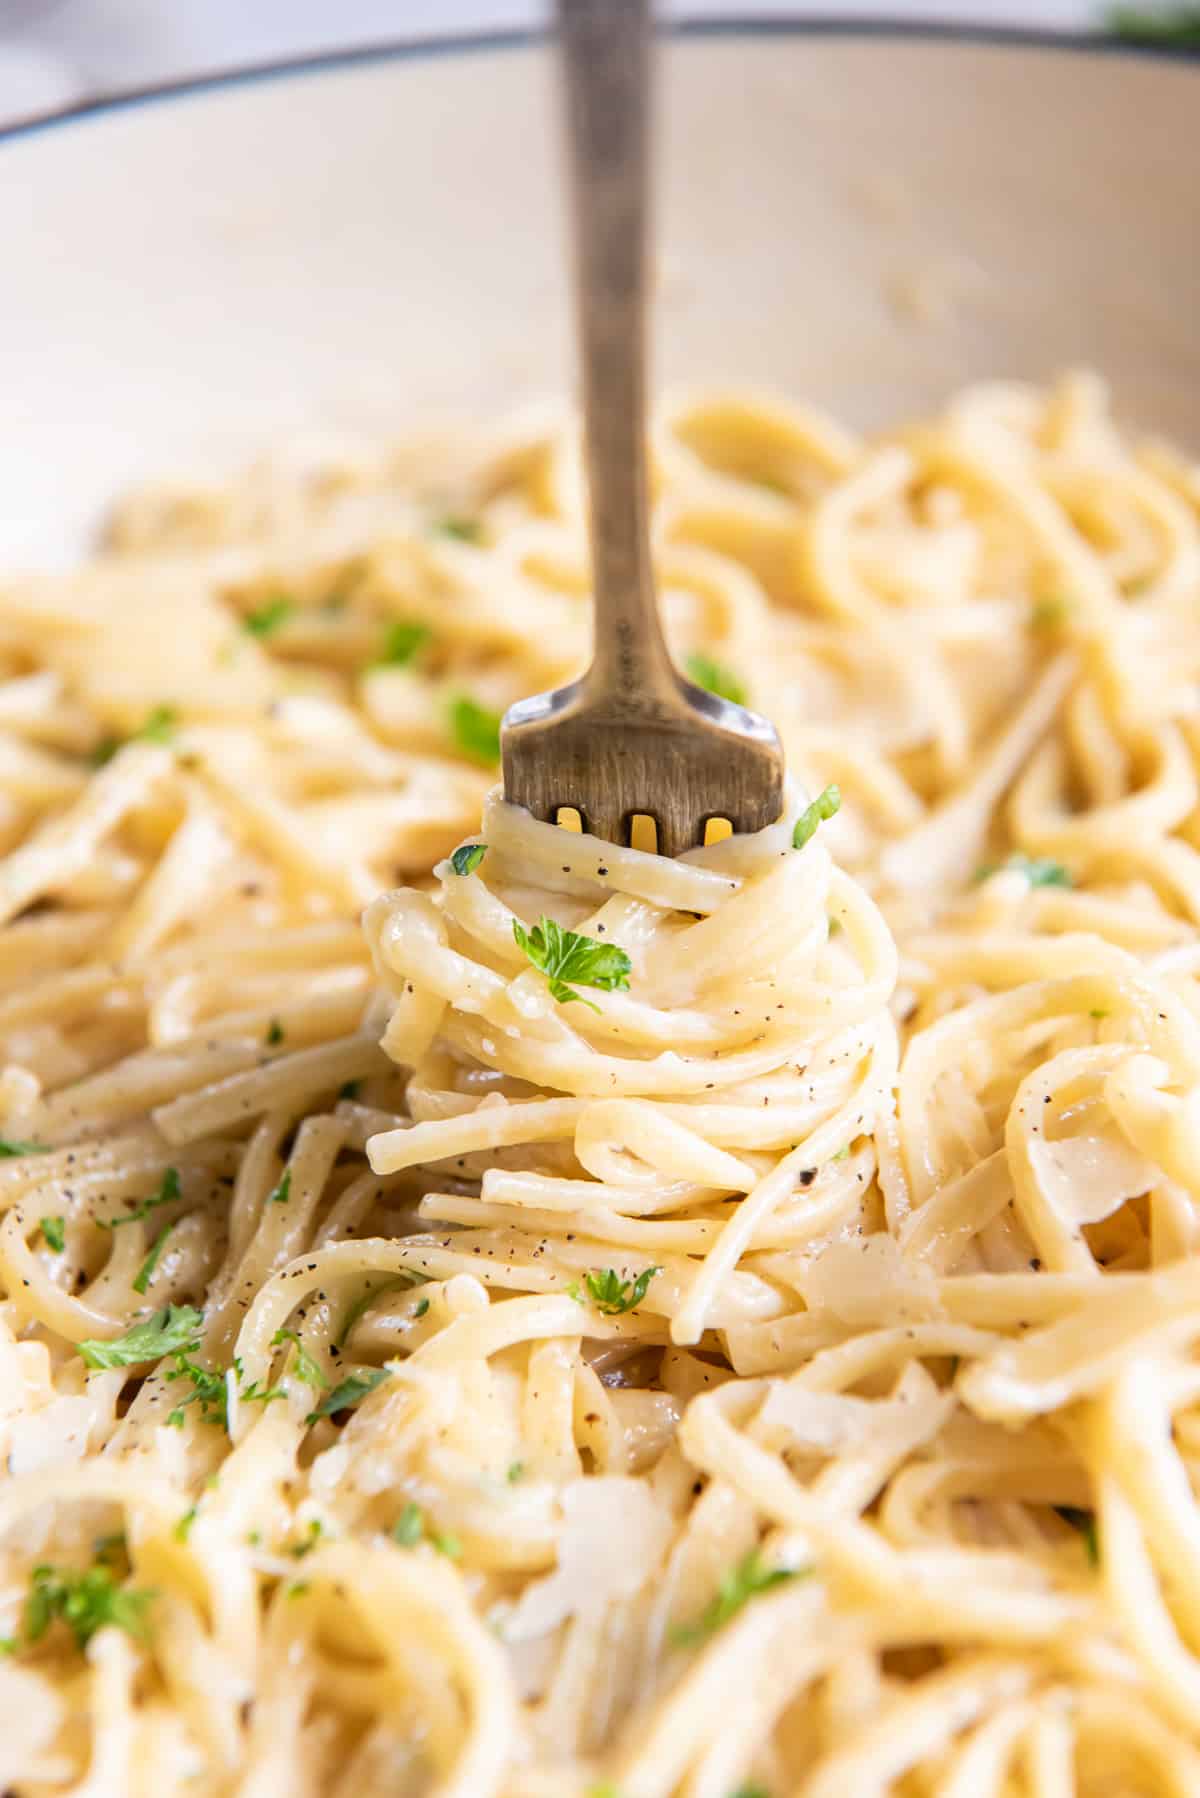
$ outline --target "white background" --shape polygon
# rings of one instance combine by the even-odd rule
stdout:
[[[396,39],[538,24],[545,14],[545,0],[0,0],[0,124],[60,107],[80,99],[174,79],[293,56]],[[1063,29],[1093,26],[1098,12],[1093,0],[750,0],[684,0],[663,6],[667,15],[832,15],[1032,25]]]

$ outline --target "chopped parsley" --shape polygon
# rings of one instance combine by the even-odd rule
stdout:
[[[417,1504],[410,1502],[405,1505],[391,1531],[392,1539],[405,1548],[415,1546],[422,1538],[424,1531],[424,1519],[422,1510]]]
[[[309,1519],[306,1534],[299,1542],[287,1545],[286,1551],[292,1558],[299,1559],[303,1558],[313,1550],[323,1535],[323,1526],[318,1518]]]
[[[339,1100],[352,1101],[358,1098],[361,1087],[361,1080],[353,1079],[344,1082],[339,1091],[338,1096]]]
[[[831,818],[839,811],[841,803],[840,788],[835,784],[830,784],[802,811],[794,827],[792,843],[793,849],[802,849],[814,835],[822,822]]]
[[[43,1217],[40,1224],[41,1235],[49,1248],[56,1253],[63,1253],[65,1246],[65,1218],[59,1214]]]
[[[482,541],[482,527],[477,520],[458,514],[446,514],[430,522],[429,528],[432,533],[466,543],[477,544]]]
[[[740,706],[746,705],[748,698],[745,686],[734,671],[702,653],[696,653],[687,658],[685,668],[688,678],[696,685],[718,697],[725,699]]]
[[[428,625],[414,620],[395,619],[389,622],[378,654],[373,666],[402,667],[411,662],[432,639],[432,632]]]
[[[462,1552],[461,1542],[453,1533],[427,1529],[425,1516],[420,1506],[410,1501],[404,1507],[390,1532],[393,1540],[399,1545],[406,1548],[416,1547],[422,1540],[427,1540],[436,1551],[453,1560],[460,1559]]]
[[[157,1264],[168,1237],[174,1227],[174,1223],[167,1223],[160,1231],[149,1251],[132,1283],[133,1289],[144,1296],[153,1279]]]
[[[82,1571],[41,1565],[33,1569],[31,1589],[26,1601],[23,1624],[25,1642],[34,1643],[43,1637],[54,1622],[61,1621],[71,1630],[78,1648],[83,1649],[100,1629],[113,1626],[140,1640],[147,1634],[146,1611],[154,1596],[151,1591],[120,1586],[112,1569],[102,1564]]]
[[[1109,1010],[1105,1008],[1094,1008],[1089,1011],[1089,1017],[1094,1020],[1099,1021],[1107,1018],[1110,1014]]]
[[[197,1334],[202,1322],[202,1313],[194,1307],[170,1305],[113,1339],[85,1339],[77,1344],[79,1353],[89,1367],[103,1369],[123,1368],[157,1360],[176,1351],[188,1351],[197,1345]]]
[[[729,1794],[729,1798],[771,1798],[767,1788],[758,1784],[742,1784]]]
[[[1200,47],[1200,6],[1192,4],[1145,7],[1114,6],[1107,14],[1108,28],[1112,33],[1128,42],[1178,48]]]
[[[1089,1564],[1094,1567],[1098,1567],[1100,1563],[1100,1552],[1095,1513],[1090,1510],[1067,1506],[1054,1506],[1058,1515],[1081,1535]]]
[[[500,760],[500,714],[482,706],[469,696],[461,694],[451,699],[448,711],[448,724],[455,745],[466,756],[485,765],[494,766]]]
[[[756,1547],[722,1575],[716,1595],[694,1623],[678,1628],[671,1633],[677,1645],[695,1644],[706,1640],[722,1628],[753,1598],[780,1584],[802,1575],[808,1570],[765,1566],[763,1562],[760,1549]]]
[[[387,1367],[371,1370],[361,1375],[351,1375],[341,1381],[318,1406],[304,1420],[309,1424],[342,1410],[352,1408],[358,1405],[389,1377],[390,1371]]]
[[[288,1343],[294,1345],[296,1351],[295,1368],[298,1379],[315,1389],[328,1389],[329,1382],[317,1362],[304,1348],[296,1332],[280,1328],[272,1339],[272,1346]]]
[[[291,1181],[291,1168],[285,1170],[279,1182],[267,1196],[266,1204],[286,1204],[290,1201]]]
[[[980,883],[999,872],[1015,872],[1023,874],[1031,886],[1069,888],[1074,884],[1069,870],[1062,864],[1049,858],[1031,858],[1016,852],[1001,864],[986,864],[977,869],[974,882]]]
[[[605,991],[628,990],[632,962],[627,953],[616,944],[606,944],[566,929],[544,914],[530,931],[514,918],[513,929],[515,941],[532,965],[545,973],[552,996],[561,1004],[579,1000],[598,1012],[600,1008],[573,989],[572,982]]]
[[[510,1464],[506,1473],[506,1480],[508,1484],[512,1485],[520,1482],[526,1471],[526,1464],[518,1459]]]
[[[633,1310],[645,1296],[651,1279],[663,1270],[658,1266],[648,1266],[633,1281],[620,1279],[614,1268],[587,1272],[583,1278],[587,1292],[597,1309],[606,1315],[619,1315]]]
[[[181,1195],[179,1174],[176,1168],[170,1166],[165,1172],[157,1193],[145,1200],[132,1211],[102,1222],[100,1227],[112,1230],[127,1224],[142,1220],[158,1207],[175,1202]]]
[[[285,1030],[279,1018],[272,1018],[265,1036],[265,1044],[272,1047],[277,1046],[285,1040]]]
[[[166,1422],[172,1427],[183,1428],[185,1408],[197,1402],[202,1421],[228,1428],[228,1386],[224,1371],[205,1368],[194,1360],[187,1349],[175,1353],[175,1368],[164,1376],[169,1384],[186,1377],[191,1383],[191,1390],[168,1415]],[[193,1342],[188,1349],[198,1346]]]
[[[198,1514],[198,1507],[194,1505],[181,1516],[173,1527],[173,1536],[181,1542],[186,1542]]]
[[[11,1139],[0,1137],[0,1158],[16,1158],[33,1154],[51,1153],[49,1146],[29,1140]]]
[[[450,859],[453,872],[459,876],[470,875],[480,865],[487,852],[487,845],[483,843],[459,845],[454,851]]]
[[[172,740],[178,721],[178,714],[173,706],[162,704],[152,708],[141,725],[126,740],[113,735],[104,736],[91,752],[89,759],[94,767],[104,767],[127,742],[144,741],[167,744]]]
[[[430,1301],[427,1297],[423,1297],[418,1301],[413,1313],[414,1319],[419,1319],[425,1316],[429,1310],[430,1306]]]
[[[261,638],[267,638],[279,630],[292,616],[296,609],[293,601],[285,596],[280,595],[245,616],[242,622],[243,628],[248,634]]]

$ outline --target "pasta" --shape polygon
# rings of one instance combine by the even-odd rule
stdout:
[[[803,406],[748,393],[669,398],[653,423],[655,553],[671,642],[696,679],[776,719],[796,786],[779,825],[668,860],[530,819],[495,787],[498,717],[510,700],[568,679],[587,657],[587,581],[577,434],[562,416],[256,468],[229,490],[158,487],[122,502],[92,563],[0,587],[0,1787],[23,1798],[383,1798],[1162,1798],[1200,1794],[1200,628],[1200,469],[1117,426],[1101,381],[1076,373],[1047,388],[971,387],[933,418],[865,442]]]

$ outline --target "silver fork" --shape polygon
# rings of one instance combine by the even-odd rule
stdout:
[[[504,719],[501,740],[505,796],[551,823],[564,807],[578,810],[584,830],[613,842],[629,842],[635,817],[654,819],[658,852],[674,856],[702,842],[710,819],[724,819],[740,833],[776,822],[783,805],[783,757],[775,730],[766,720],[683,679],[670,658],[660,624],[651,570],[645,447],[645,352],[650,60],[650,0],[556,0],[565,89],[574,235],[577,324],[581,360],[594,590],[594,643],[592,665],[577,682],[512,705]]]

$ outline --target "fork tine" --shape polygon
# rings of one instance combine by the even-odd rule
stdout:
[[[619,804],[610,797],[593,794],[591,803],[584,813],[584,829],[590,835],[617,844],[626,843],[628,838],[623,826],[623,818]]]

